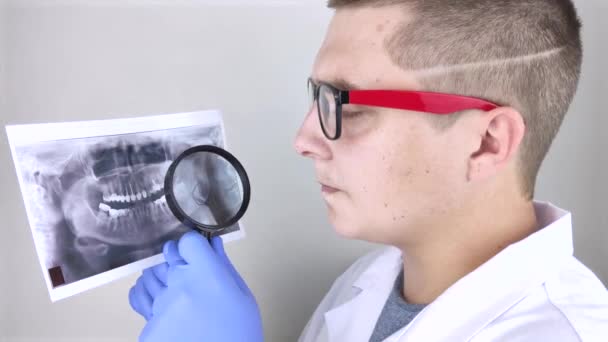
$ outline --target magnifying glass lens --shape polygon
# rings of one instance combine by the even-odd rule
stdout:
[[[183,156],[172,168],[172,173],[167,181],[171,183],[172,199],[170,206],[176,216],[181,216],[199,229],[203,229],[208,232],[219,231],[235,222],[243,213],[244,201],[243,180],[234,165],[223,156],[215,152],[209,151],[196,151]]]

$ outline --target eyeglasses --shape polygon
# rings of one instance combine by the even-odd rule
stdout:
[[[450,94],[427,92],[391,90],[340,90],[329,84],[321,82],[317,84],[309,77],[308,84],[309,97],[311,108],[316,102],[318,115],[324,135],[331,140],[336,140],[340,138],[342,131],[342,106],[346,104],[381,107],[422,112],[439,115],[445,115],[461,111],[474,109],[488,111],[495,109],[499,105],[477,98]]]

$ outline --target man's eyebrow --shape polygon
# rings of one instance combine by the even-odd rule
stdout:
[[[361,88],[357,86],[357,85],[343,78],[339,77],[338,78],[328,79],[324,79],[322,80],[313,78],[313,81],[317,84],[321,83],[325,83],[331,85],[336,88],[342,90],[357,90]]]

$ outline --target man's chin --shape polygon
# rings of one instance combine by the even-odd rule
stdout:
[[[381,238],[383,236],[375,235],[371,232],[367,232],[360,229],[356,229],[349,227],[335,226],[334,224],[334,229],[337,235],[342,238],[350,240],[354,240],[364,242],[375,244],[384,245],[391,245],[396,246],[397,244],[391,241],[386,241]]]
[[[343,203],[335,203],[332,201],[326,201],[328,218],[335,231],[339,236],[347,239],[364,240],[362,226],[360,223],[361,220],[356,219],[356,215],[352,215],[352,210],[344,210],[347,209],[339,205]]]
[[[348,239],[362,240],[363,238],[362,233],[360,228],[357,224],[353,224],[351,220],[341,220],[335,216],[330,214],[330,221],[336,233],[341,237]]]
[[[353,240],[363,241],[373,243],[386,243],[382,239],[373,228],[368,225],[361,224],[361,220],[354,220],[350,216],[348,220],[343,220],[339,217],[330,215],[330,222],[336,234],[342,238]]]

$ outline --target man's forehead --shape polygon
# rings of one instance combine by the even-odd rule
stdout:
[[[388,54],[385,43],[407,19],[407,12],[400,6],[385,6],[377,8],[366,7],[338,9],[330,24],[324,41],[318,53],[313,70],[312,76],[315,81],[322,81],[330,83],[339,88],[348,89],[368,88],[378,83],[395,83],[390,77],[397,77],[405,72],[395,64]]]

